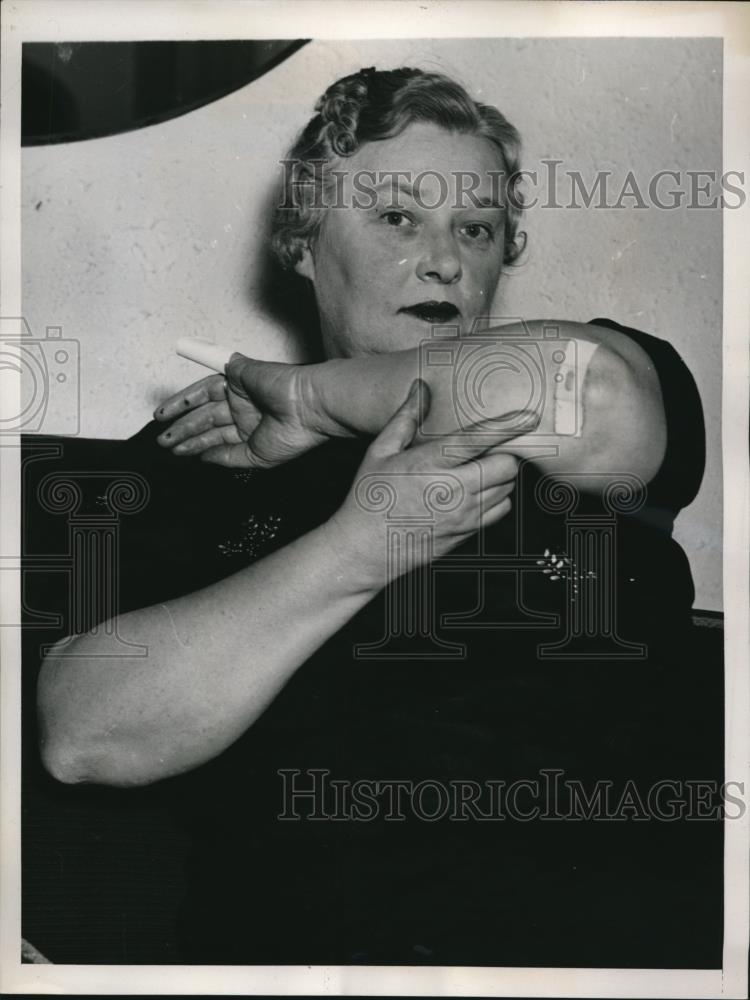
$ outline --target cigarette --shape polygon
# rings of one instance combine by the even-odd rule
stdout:
[[[191,338],[185,337],[178,340],[175,346],[176,353],[180,356],[218,372],[224,373],[225,368],[231,357],[236,352],[230,348],[197,338]]]

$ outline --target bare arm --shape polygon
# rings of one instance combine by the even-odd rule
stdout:
[[[478,347],[471,340],[449,342],[441,364],[425,348],[435,343],[426,339],[421,348],[331,361],[303,366],[262,361],[235,354],[224,376],[206,377],[167,400],[154,414],[159,421],[171,422],[158,441],[179,455],[200,455],[204,461],[235,467],[268,467],[282,463],[331,437],[377,433],[412,378],[420,375],[432,389],[433,403],[424,433],[449,432],[480,416],[494,419],[515,409],[534,409],[541,421],[532,436],[514,437],[512,453],[532,459],[549,475],[575,474],[578,488],[598,491],[610,474],[627,473],[648,482],[660,468],[666,450],[666,422],[658,377],[648,355],[628,336],[608,328],[562,321],[536,321],[525,324],[510,324],[483,334]],[[575,434],[565,420],[557,421],[556,378],[560,378],[560,352],[572,342],[575,346],[577,377],[575,388]],[[529,392],[535,383],[540,392]]]
[[[411,379],[419,375],[429,383],[433,397],[432,409],[424,428],[425,433],[447,433],[480,404],[487,417],[529,407],[530,374],[520,364],[513,370],[514,350],[519,358],[526,345],[532,345],[544,368],[543,389],[536,404],[541,420],[533,435],[517,437],[508,447],[515,455],[533,458],[545,472],[556,473],[631,473],[647,482],[655,475],[663,459],[666,443],[666,426],[658,379],[647,354],[627,336],[605,328],[576,323],[557,322],[558,337],[545,340],[542,321],[502,327],[502,336],[495,339],[504,353],[493,361],[493,334],[487,338],[486,363],[468,364],[469,380],[462,378],[460,358],[451,365],[431,365],[420,349],[331,361],[301,369],[310,423],[323,434],[376,433]],[[561,433],[555,423],[554,377],[561,344],[573,339],[598,345],[578,387],[581,421],[579,434]],[[589,485],[595,490],[602,482],[598,478]],[[586,478],[577,479],[584,489]]]
[[[80,636],[62,658],[50,653],[42,666],[38,692],[42,736],[41,753],[47,767],[61,781],[137,785],[191,769],[223,751],[263,712],[297,667],[378,591],[370,579],[358,578],[350,565],[343,571],[339,546],[331,544],[327,524],[234,575],[189,596],[120,616],[119,632],[149,649],[144,659],[100,657],[100,639],[94,634]]]
[[[276,552],[224,580],[182,598],[120,616],[118,633],[149,648],[145,659],[121,659],[108,656],[96,634],[80,635],[61,657],[50,652],[42,667],[38,689],[43,759],[50,773],[64,782],[93,782],[120,785],[144,784],[194,768],[224,751],[258,718],[296,670],[330,636],[336,632],[397,573],[413,567],[391,565],[386,554],[386,511],[368,512],[357,502],[354,489],[329,521]],[[398,487],[400,509],[421,511],[425,477],[440,474],[454,484],[460,501],[436,521],[432,553],[415,552],[417,561],[438,556],[507,513],[518,463],[509,455],[483,454],[505,439],[500,435],[479,443],[463,458],[446,458],[439,439],[412,446],[420,420],[429,406],[429,392],[412,392],[371,444],[356,477],[374,475],[381,481],[391,476]]]

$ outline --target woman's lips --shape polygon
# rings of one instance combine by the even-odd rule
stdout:
[[[456,306],[451,303],[446,302],[428,301],[399,309],[399,312],[414,316],[422,321],[434,323],[446,323],[459,317],[460,311]]]

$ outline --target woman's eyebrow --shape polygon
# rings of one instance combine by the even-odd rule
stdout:
[[[412,185],[403,180],[394,185],[395,175],[389,178],[385,179],[374,185],[372,190],[378,193],[382,192],[383,190],[392,195],[397,191],[404,194],[415,201],[415,189]]]
[[[467,209],[478,208],[504,210],[505,206],[497,197],[477,195],[473,189],[457,191],[461,196],[461,204],[455,203],[454,207],[458,209]],[[418,201],[418,188],[404,180],[394,183],[395,175],[381,181],[373,186],[372,190],[377,193],[384,191],[393,196],[397,191],[414,201]],[[452,200],[456,203],[455,192],[451,192],[454,196]]]
[[[470,205],[459,205],[460,208],[468,207],[473,208],[481,208],[503,210],[506,206],[496,198],[485,196],[478,196],[472,192],[461,192],[468,195],[470,200]]]

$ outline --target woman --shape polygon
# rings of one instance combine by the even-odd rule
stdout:
[[[358,72],[331,85],[288,158],[273,248],[314,290],[326,360],[311,366],[270,365],[235,356],[226,374],[203,380],[161,407],[159,444],[175,452],[156,473],[151,428],[134,439],[146,452],[157,514],[176,499],[174,483],[159,486],[191,454],[227,468],[254,469],[240,502],[214,493],[208,517],[228,517],[234,503],[252,515],[250,532],[223,573],[206,568],[203,581],[179,577],[186,558],[164,542],[162,560],[175,560],[169,584],[144,583],[144,575],[171,574],[139,551],[141,589],[118,617],[118,633],[149,648],[144,660],[108,659],[98,630],[78,636],[63,658],[51,651],[38,683],[43,760],[59,780],[130,786],[168,779],[199,847],[185,919],[186,961],[588,964],[572,957],[565,892],[594,905],[602,878],[596,862],[558,894],[548,889],[574,856],[609,857],[614,844],[549,828],[454,822],[440,828],[378,810],[373,825],[309,821],[342,809],[314,784],[322,773],[344,781],[507,779],[548,767],[587,767],[594,758],[624,770],[647,741],[650,768],[662,757],[660,732],[693,593],[686,561],[669,536],[674,515],[694,494],[700,479],[700,418],[690,377],[668,344],[607,321],[516,324],[487,336],[490,305],[503,268],[520,254],[519,135],[497,110],[475,102],[446,76],[407,70]],[[624,672],[612,650],[561,664],[539,659],[540,641],[555,642],[577,588],[559,578],[594,571],[559,558],[566,526],[543,499],[551,481],[569,481],[579,491],[577,511],[601,511],[602,492],[624,475],[638,501],[617,521],[616,644],[630,656]],[[610,913],[577,929],[606,965],[628,964],[615,946],[633,873],[611,887]],[[457,355],[470,346],[500,345],[504,360],[470,386],[467,398],[482,403],[469,417],[456,388]],[[411,608],[410,586],[436,603],[419,627],[398,628]],[[505,553],[522,561],[486,574],[481,560]],[[432,341],[457,348],[450,364],[425,352]],[[539,376],[531,391],[520,361],[532,353]],[[201,531],[194,522],[184,528],[200,564]],[[391,484],[387,510],[370,491]],[[554,856],[542,877],[528,869]],[[409,535],[397,526],[416,523],[424,530]],[[425,504],[432,486],[444,499]],[[563,426],[572,405],[578,424]]]

